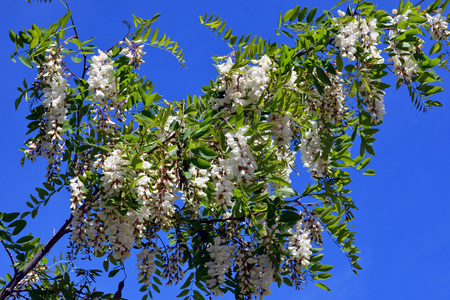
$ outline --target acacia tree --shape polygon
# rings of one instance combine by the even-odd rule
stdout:
[[[354,232],[348,228],[356,206],[349,194],[350,168],[374,174],[367,166],[374,154],[373,143],[385,112],[383,102],[389,74],[393,74],[395,87],[407,89],[416,108],[422,110],[442,104],[429,98],[443,89],[434,83],[442,81],[435,69],[447,66],[447,18],[441,15],[448,3],[438,0],[423,8],[406,1],[391,12],[379,10],[372,3],[364,1],[340,1],[336,7],[317,16],[317,9],[296,7],[280,15],[276,32],[292,39],[289,44],[276,44],[262,37],[249,35],[236,36],[217,15],[208,14],[200,18],[202,23],[232,48],[230,55],[216,56],[218,77],[202,88],[204,94],[169,102],[153,91],[154,85],[138,72],[145,59],[144,47],[156,47],[169,52],[184,66],[183,52],[178,44],[152,27],[159,15],[147,20],[134,16],[129,32],[121,41],[112,41],[110,49],[100,49],[77,34],[68,3],[63,1],[68,13],[47,29],[33,25],[31,29],[9,34],[15,48],[12,58],[37,69],[37,76],[31,84],[24,80],[16,106],[24,99],[30,102],[29,133],[23,160],[47,159],[47,179],[28,203],[30,212],[0,213],[0,239],[11,260],[12,274],[1,280],[0,299],[95,299],[120,298],[124,282],[120,282],[115,296],[93,289],[90,282],[102,271],[77,268],[78,259],[98,257],[111,277],[122,271],[122,263],[136,250],[140,282],[147,298],[163,284],[181,284],[180,298],[197,299],[231,292],[239,299],[262,298],[271,293],[270,287],[273,282],[301,288],[307,280],[322,280],[330,277],[332,266],[321,264],[323,235],[328,234],[347,256],[355,274],[360,269]],[[40,244],[38,237],[22,234],[29,217],[40,218],[39,209],[48,204],[54,194],[67,188],[72,192],[67,221],[46,244]],[[70,249],[64,262],[49,265],[45,256],[65,235],[70,236]],[[291,186],[291,173],[304,171],[311,174],[311,182],[305,187]],[[431,44],[425,53],[423,39],[418,36],[423,35]],[[315,281],[320,288],[328,289],[323,283]]]

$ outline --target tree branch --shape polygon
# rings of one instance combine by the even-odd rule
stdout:
[[[70,226],[73,216],[71,215],[70,217],[63,225],[58,231],[40,250],[33,258],[21,271],[17,273],[4,289],[0,292],[0,299],[3,300],[7,298],[13,291],[14,289],[19,283],[30,271],[34,269],[41,259],[46,255],[47,255],[54,245],[67,233],[71,231]]]
[[[9,256],[10,259],[12,263],[13,266],[15,263],[14,259],[11,253],[3,241],[1,241],[2,245],[4,246],[5,250]],[[17,267],[14,266],[14,274],[16,275],[18,272]]]

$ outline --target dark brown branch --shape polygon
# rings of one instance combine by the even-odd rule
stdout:
[[[13,266],[15,263],[14,259],[11,253],[3,241],[1,241],[2,245],[4,246],[5,250],[7,253],[12,263]],[[17,268],[14,265],[14,274],[16,275],[18,272]]]
[[[30,271],[34,269],[44,256],[47,255],[54,245],[67,233],[71,231],[70,226],[73,216],[71,215],[70,217],[63,225],[58,231],[39,251],[33,258],[21,271],[17,273],[4,289],[0,292],[0,299],[3,300],[7,298],[12,293],[14,289],[19,283]]]

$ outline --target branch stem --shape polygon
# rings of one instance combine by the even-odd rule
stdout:
[[[22,270],[15,274],[13,278],[4,289],[0,292],[0,299],[3,300],[7,298],[14,290],[14,289],[19,283],[30,271],[34,269],[44,256],[48,254],[54,245],[67,233],[71,231],[70,226],[73,216],[71,215],[66,221],[63,225],[58,231],[39,251]]]

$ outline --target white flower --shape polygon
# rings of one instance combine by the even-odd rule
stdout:
[[[312,129],[307,131],[304,136],[301,140],[301,158],[304,164],[304,167],[308,167],[308,172],[311,172],[313,177],[322,177],[327,172],[330,161],[329,156],[327,160],[325,160],[322,155],[323,152],[320,134],[320,128],[318,128],[317,122],[313,120],[312,125]]]
[[[309,259],[312,253],[310,250],[312,247],[310,243],[310,239],[308,233],[303,231],[302,226],[302,222],[300,221],[296,224],[295,229],[288,230],[291,235],[288,239],[289,240],[288,249],[294,259],[300,262],[302,266],[306,266],[310,264]]]
[[[206,282],[213,293],[217,294],[221,294],[219,287],[225,283],[225,279],[224,275],[227,273],[231,266],[232,262],[233,254],[236,248],[235,245],[226,245],[226,241],[219,237],[215,237],[214,244],[209,244],[207,250],[212,260],[207,262],[206,266],[208,270],[208,275],[212,278]]]

